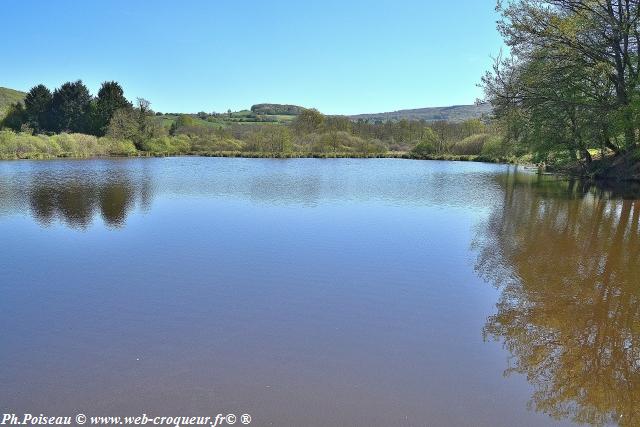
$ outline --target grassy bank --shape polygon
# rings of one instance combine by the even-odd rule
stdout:
[[[185,155],[215,157],[280,158],[396,158],[411,159],[515,163],[519,159],[481,154],[420,154],[408,151],[362,152],[354,150],[348,151],[312,151],[299,147],[284,151],[257,151],[238,140],[212,137],[200,138],[183,135],[171,137],[167,136],[148,139],[137,148],[132,141],[74,133],[70,134],[64,133],[53,135],[33,135],[23,132],[0,131],[0,160],[25,159],[85,158],[102,157],[160,157]]]
[[[68,134],[64,133],[55,135],[32,135],[28,133],[17,133],[10,131],[0,131],[0,159],[46,159],[67,157],[80,158],[103,156],[134,156],[140,154],[131,141],[123,141],[105,137],[99,138],[90,135],[80,134]]]

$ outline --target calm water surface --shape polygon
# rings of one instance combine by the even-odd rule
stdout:
[[[628,194],[589,188],[581,184],[541,177],[503,165],[397,160],[292,160],[172,158],[166,159],[0,162],[0,411],[57,415],[214,415],[218,413],[251,414],[255,426],[533,426],[586,424],[640,425],[640,201]]]

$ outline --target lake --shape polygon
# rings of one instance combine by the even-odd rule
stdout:
[[[3,413],[86,416],[200,416],[222,414],[250,414],[254,426],[533,426],[587,424],[640,425],[640,202],[630,187],[623,192],[535,174],[513,166],[476,163],[373,159],[234,159],[176,158],[0,162],[0,408]]]

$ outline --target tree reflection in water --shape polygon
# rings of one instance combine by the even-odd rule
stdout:
[[[639,227],[640,201],[633,195],[616,194],[614,189],[599,190],[574,181],[562,182],[541,177],[512,174],[500,180],[505,193],[503,204],[496,209],[481,229],[474,244],[479,253],[476,268],[480,275],[496,284],[502,290],[495,314],[489,317],[484,329],[485,337],[501,340],[512,355],[506,374],[523,373],[535,389],[529,406],[557,418],[568,418],[575,422],[599,425],[611,423],[627,426],[640,426],[640,232]]]
[[[29,203],[32,214],[42,225],[48,225],[57,220],[73,228],[86,228],[91,224],[95,216],[100,215],[108,226],[117,228],[124,226],[128,213],[136,206],[136,199],[142,205],[148,205],[150,197],[149,193],[149,186],[141,184],[137,185],[125,175],[117,175],[104,179],[70,179],[59,182],[53,182],[49,180],[34,180],[29,189]]]

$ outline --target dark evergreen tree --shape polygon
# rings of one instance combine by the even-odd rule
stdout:
[[[48,88],[41,84],[39,84],[31,89],[27,94],[24,101],[25,107],[25,111],[27,123],[36,133],[46,131],[51,131],[53,127],[51,121],[51,111],[52,95]]]
[[[108,82],[104,82],[98,94],[95,106],[94,127],[94,131],[96,134],[101,136],[106,134],[107,128],[115,112],[120,109],[131,109],[132,105],[124,96],[124,92],[121,86],[116,81],[112,81]]]
[[[60,132],[65,131],[86,133],[90,130],[91,120],[90,115],[92,98],[86,86],[79,80],[75,82],[67,82],[54,91],[52,98],[52,120],[54,124],[54,130]]]

